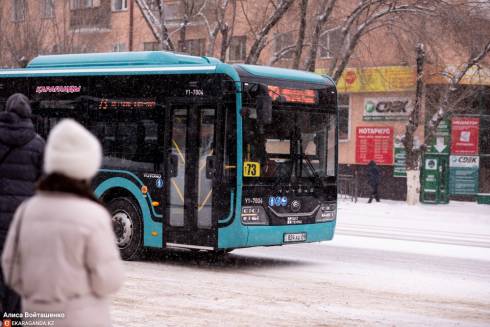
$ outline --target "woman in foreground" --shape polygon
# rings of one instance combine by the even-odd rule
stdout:
[[[22,317],[24,320],[43,321],[54,321],[54,326],[111,326],[110,320],[108,296],[114,293],[123,285],[123,269],[111,224],[110,215],[103,206],[98,203],[90,188],[90,181],[96,174],[101,164],[102,157],[101,146],[97,139],[84,128],[73,120],[63,120],[51,131],[46,144],[44,167],[45,176],[40,181],[36,195],[22,204],[16,212],[8,234],[2,258],[2,263],[6,283],[21,295],[23,312],[36,313],[51,313],[51,316]]]

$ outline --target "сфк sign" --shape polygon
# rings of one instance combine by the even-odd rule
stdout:
[[[413,105],[411,99],[407,97],[380,97],[376,98],[365,98],[363,120],[367,121],[384,120],[407,120],[410,113],[413,109]]]

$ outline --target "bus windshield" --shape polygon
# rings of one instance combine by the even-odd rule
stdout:
[[[260,176],[254,177],[261,179],[273,179],[287,182],[304,177],[323,177],[335,176],[336,115],[332,113],[323,112],[313,108],[307,108],[280,106],[274,105],[271,124],[265,125],[262,132],[259,127],[256,110],[252,108],[247,110],[247,114],[244,118],[244,162],[255,162],[260,164]]]

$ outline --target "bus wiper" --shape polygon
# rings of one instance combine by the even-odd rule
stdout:
[[[316,171],[310,159],[307,155],[305,155],[302,145],[300,143],[300,156],[299,154],[300,160],[300,165],[302,166],[304,159],[306,162],[307,166],[311,172],[317,185],[324,187],[323,182],[321,178]],[[297,126],[298,134],[301,135],[301,131],[300,130]],[[300,171],[300,177],[302,177],[302,168]],[[300,138],[298,138],[297,142],[300,142]]]
[[[303,154],[302,152],[302,155],[306,161],[307,165],[309,168],[312,174],[317,185],[324,187],[323,182],[321,178],[316,171],[309,157]]]

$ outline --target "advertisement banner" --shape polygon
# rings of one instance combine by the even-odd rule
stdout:
[[[416,72],[414,67],[400,66],[386,66],[382,67],[350,68],[345,69],[337,84],[338,93],[356,93],[379,92],[395,92],[414,91],[416,83]],[[321,74],[327,74],[326,70],[320,68],[315,70],[316,73]]]
[[[393,127],[356,127],[356,163],[361,164],[366,164],[373,160],[379,165],[393,165],[393,152],[394,140]]]
[[[475,117],[453,117],[451,122],[452,126],[451,139],[451,154],[456,155],[477,155],[479,152],[479,129],[480,119]]]
[[[363,120],[368,121],[386,121],[403,120],[407,120],[410,113],[413,109],[413,104],[411,99],[407,97],[380,97],[378,98],[365,98],[364,105]]]
[[[454,75],[460,72],[461,67],[458,65],[448,65],[444,67],[428,66],[428,70],[426,74],[427,78],[426,81],[427,84],[449,84],[450,82],[449,77]],[[459,84],[464,85],[490,85],[490,69],[479,65],[474,65],[468,69],[466,73],[459,83]]]
[[[404,146],[401,141],[402,135],[398,135],[395,137],[394,146],[394,162],[393,177],[406,177],[406,152]]]
[[[449,182],[449,191],[451,195],[474,195],[478,193],[479,183],[479,156],[456,156],[452,155],[450,158],[449,171],[450,169]]]

